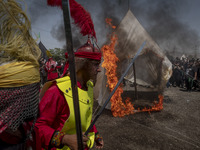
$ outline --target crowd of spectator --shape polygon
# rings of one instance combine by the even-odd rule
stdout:
[[[167,87],[173,86],[174,87],[179,87],[186,91],[190,91],[188,92],[195,91],[200,91],[200,60],[198,57],[197,59],[193,58],[189,59],[186,57],[180,57],[182,58],[177,57],[171,60],[172,64],[172,68],[173,72],[171,78],[170,77],[168,84],[167,82]]]
[[[195,58],[189,59],[186,57],[180,57],[182,58],[176,57],[176,58],[172,58],[170,61],[172,62],[172,71],[173,71],[172,75],[167,84],[167,87],[172,87],[170,86],[182,88],[183,90],[191,92],[192,91],[200,91],[200,58],[194,59]],[[42,58],[40,60],[40,67],[41,85],[42,85],[49,80],[48,77],[48,68],[47,66],[48,62],[49,61]],[[56,78],[57,78],[61,77],[64,69],[65,64],[65,60],[61,60],[61,61],[56,62],[56,67],[54,66],[55,67],[54,72],[56,72],[58,74]]]

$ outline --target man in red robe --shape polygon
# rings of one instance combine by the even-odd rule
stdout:
[[[64,92],[60,88],[58,83],[62,78],[55,81],[47,82],[44,86],[41,92],[41,97],[42,97],[41,101],[39,105],[39,112],[40,114],[35,125],[36,140],[37,149],[45,148],[46,149],[52,149],[61,148],[66,145],[72,149],[78,149],[77,143],[77,139],[76,134],[67,134],[63,131],[69,127],[64,125],[68,122],[65,120],[70,120],[69,118],[71,114],[70,110],[72,109],[70,104],[66,97],[67,93],[71,91],[71,87],[67,88]],[[100,70],[99,66],[101,58],[101,53],[91,45],[89,40],[83,47],[79,48],[75,55],[76,68],[77,84],[80,90],[78,91],[88,92],[90,87],[89,88],[87,84],[89,80],[93,80],[94,85],[96,81],[97,74]],[[94,125],[90,132],[95,132],[95,140],[97,148],[103,148],[103,139],[98,133]],[[88,137],[83,136],[83,143],[87,148]],[[64,74],[67,72],[68,64],[67,62],[64,70]],[[74,129],[74,126],[71,126],[67,132],[70,133],[70,130]],[[79,101],[84,98],[79,93]],[[89,106],[87,112],[92,113]],[[84,120],[85,115],[81,119],[81,121]],[[91,99],[93,105],[93,96]],[[67,83],[64,87],[68,87]],[[80,111],[84,108],[80,107]],[[93,114],[89,114],[90,117]],[[92,121],[90,120],[89,124]],[[83,123],[82,128],[83,130]],[[67,53],[66,56],[67,58]]]

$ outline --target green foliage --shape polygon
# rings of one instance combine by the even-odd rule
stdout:
[[[190,61],[194,56],[193,55],[189,55],[188,58]]]
[[[57,48],[53,48],[55,49],[51,49],[49,50],[52,55],[53,59],[57,61],[64,59],[65,59],[65,52],[67,52],[63,49]]]

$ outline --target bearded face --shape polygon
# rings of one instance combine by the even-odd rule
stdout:
[[[84,76],[88,79],[86,80],[92,80],[94,84],[95,85],[97,78],[98,71],[99,73],[101,70],[99,64],[100,66],[100,61],[94,60],[91,60],[87,61],[87,62],[85,66],[86,75]]]

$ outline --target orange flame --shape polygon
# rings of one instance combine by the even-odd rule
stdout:
[[[103,53],[104,62],[102,64],[102,68],[103,66],[106,70],[107,82],[110,90],[112,91],[118,82],[117,73],[116,74],[117,65],[117,61],[119,61],[119,60],[114,52],[115,45],[117,41],[117,35],[113,34],[112,33],[111,39],[111,43],[108,45],[104,45],[101,50]],[[134,108],[130,101],[130,99],[126,99],[124,104],[122,101],[122,99],[121,95],[123,92],[123,91],[122,87],[119,86],[117,90],[115,92],[110,101],[111,101],[111,110],[114,117],[118,117],[116,116],[123,117],[124,115],[133,114],[134,112]],[[107,18],[106,21],[113,27],[111,23],[112,20]]]
[[[140,110],[137,111],[140,112],[148,112],[155,111],[159,111],[163,109],[163,98],[165,98],[161,95],[159,95],[158,98],[159,98],[159,102],[154,102],[154,104],[151,108],[147,108],[145,107],[144,109]]]
[[[117,26],[113,26],[111,22],[113,20],[109,18],[106,18],[106,23],[112,27],[114,30],[116,27]]]
[[[161,95],[157,96],[159,97],[159,102],[154,102],[154,104],[151,108],[147,108],[135,110],[134,106],[133,105],[130,101],[130,98],[127,98],[124,103],[122,100],[121,94],[123,93],[123,90],[121,86],[120,85],[113,95],[110,101],[111,101],[111,110],[114,117],[118,117],[116,116],[122,117],[126,115],[133,114],[135,113],[133,112],[144,112],[159,111],[163,109],[163,96]],[[104,62],[102,63],[102,67],[106,69],[107,82],[110,90],[112,91],[115,87],[118,82],[117,73],[116,71],[117,67],[117,63],[119,60],[115,53],[114,54],[115,46],[116,44],[118,39],[117,35],[113,33],[111,36],[111,40],[110,44],[106,45],[104,45],[101,49],[101,50],[103,53]],[[117,27],[115,26],[113,26],[111,22],[112,20],[113,19],[106,18],[106,22],[114,29]]]

